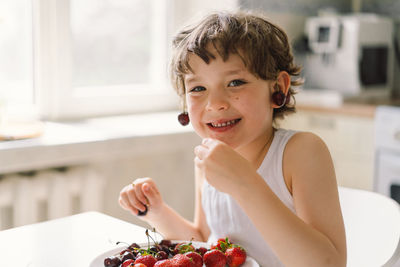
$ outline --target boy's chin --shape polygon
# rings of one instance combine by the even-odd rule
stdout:
[[[209,138],[217,140],[227,145],[233,149],[239,148],[238,147],[238,145],[232,142],[232,140],[228,138],[221,138],[209,136],[205,138]]]

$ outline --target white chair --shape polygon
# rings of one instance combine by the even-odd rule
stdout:
[[[400,266],[400,207],[397,202],[383,195],[373,192],[349,188],[339,187],[339,196],[345,225],[347,246],[347,267],[379,267]]]

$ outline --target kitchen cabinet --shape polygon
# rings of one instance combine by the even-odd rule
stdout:
[[[392,198],[400,204],[400,119],[400,108],[393,106],[381,106],[377,108],[376,115],[375,140],[375,163],[374,190],[380,193]]]
[[[316,134],[324,140],[330,150],[335,168],[337,180],[340,186],[356,188],[367,190],[372,190],[373,186],[374,160],[374,120],[373,116],[357,115],[350,115],[332,110],[325,112],[310,109],[304,110],[300,109],[294,114],[289,115],[284,119],[278,121],[279,127],[289,129],[312,132]]]
[[[379,192],[385,195],[393,198],[400,203],[400,187],[399,183],[400,177],[400,153],[392,153],[388,151],[380,152],[377,158],[377,174],[376,176],[378,181],[375,184],[375,189]]]

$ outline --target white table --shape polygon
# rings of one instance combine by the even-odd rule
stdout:
[[[115,242],[118,241],[142,243],[148,242],[145,233],[145,228],[96,212],[87,212],[59,219],[15,228],[7,230],[0,231],[0,266],[9,267],[88,267],[92,259],[104,252],[116,247]]]

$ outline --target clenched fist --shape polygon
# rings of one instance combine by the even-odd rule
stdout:
[[[135,215],[145,215],[151,213],[155,213],[159,210],[163,203],[161,195],[154,181],[150,178],[138,178],[133,183],[126,186],[121,190],[119,197],[119,203],[122,208],[129,211]]]

